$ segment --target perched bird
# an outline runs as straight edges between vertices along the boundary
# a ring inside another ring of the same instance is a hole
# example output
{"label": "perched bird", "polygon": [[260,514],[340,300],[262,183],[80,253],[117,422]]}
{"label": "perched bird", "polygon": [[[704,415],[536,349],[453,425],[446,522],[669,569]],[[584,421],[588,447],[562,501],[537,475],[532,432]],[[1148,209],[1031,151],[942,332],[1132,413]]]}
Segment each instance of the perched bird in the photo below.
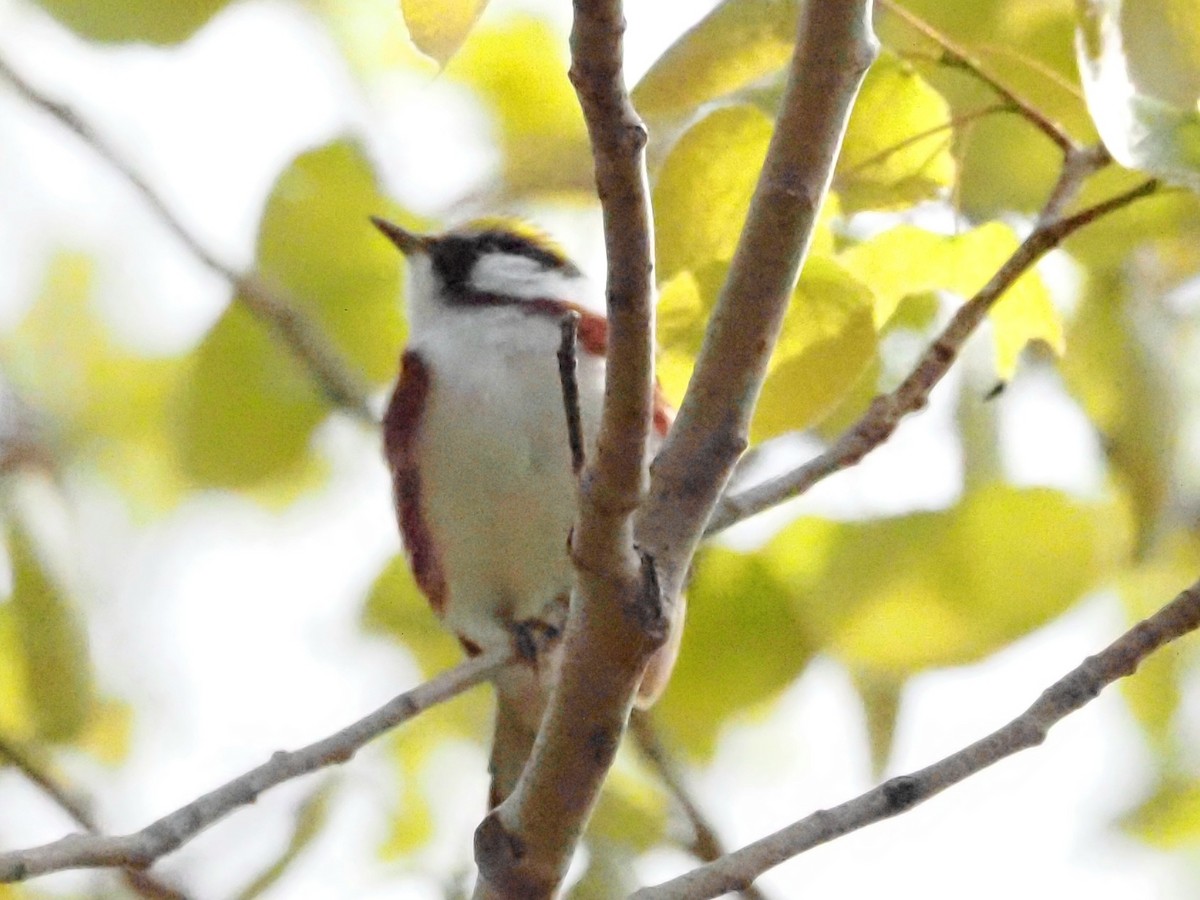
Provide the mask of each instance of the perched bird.
{"label": "perched bird", "polygon": [[[607,319],[580,306],[585,284],[581,271],[547,237],[519,223],[487,219],[441,235],[418,235],[379,218],[372,222],[408,259],[409,344],[403,353],[400,376],[384,420],[385,455],[392,474],[398,522],[415,580],[442,622],[472,655],[489,649],[529,648],[531,635],[559,633],[564,623],[574,575],[567,547],[577,509],[576,484],[557,358],[564,315],[578,312],[577,374],[581,428],[586,451],[593,451],[601,413],[607,337]],[[497,679],[497,713],[491,760],[491,806],[497,805],[512,791],[529,755],[557,671],[559,654],[553,651],[506,669]],[[664,687],[678,651],[682,605],[670,638],[650,663],[639,690],[638,705],[650,705]],[[649,455],[657,453],[671,416],[657,396]]]}

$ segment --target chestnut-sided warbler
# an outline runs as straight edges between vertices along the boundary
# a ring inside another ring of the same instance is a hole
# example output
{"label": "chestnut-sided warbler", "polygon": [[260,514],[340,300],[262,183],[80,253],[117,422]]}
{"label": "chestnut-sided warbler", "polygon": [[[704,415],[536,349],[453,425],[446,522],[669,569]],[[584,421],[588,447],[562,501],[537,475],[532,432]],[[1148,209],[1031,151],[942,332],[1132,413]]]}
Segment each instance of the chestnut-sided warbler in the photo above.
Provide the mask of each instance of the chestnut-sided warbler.
{"label": "chestnut-sided warbler", "polygon": [[[586,285],[579,269],[548,238],[521,224],[497,220],[480,221],[442,235],[420,236],[379,218],[372,221],[407,256],[409,343],[402,356],[400,377],[384,420],[385,454],[392,474],[397,515],[407,555],[417,583],[438,616],[471,655],[498,648],[524,648],[525,664],[509,666],[496,680],[497,712],[491,760],[493,807],[512,791],[528,757],[558,668],[561,641],[539,657],[529,654],[530,635],[556,635],[564,625],[574,575],[567,546],[577,510],[576,487],[558,361],[562,319],[571,311],[578,313],[577,379],[582,436],[588,453],[594,449],[603,396],[607,319],[580,306]],[[639,706],[653,702],[667,681],[678,650],[682,603],[669,639],[650,662],[638,693]],[[656,453],[671,419],[660,400],[655,409],[650,455]]]}

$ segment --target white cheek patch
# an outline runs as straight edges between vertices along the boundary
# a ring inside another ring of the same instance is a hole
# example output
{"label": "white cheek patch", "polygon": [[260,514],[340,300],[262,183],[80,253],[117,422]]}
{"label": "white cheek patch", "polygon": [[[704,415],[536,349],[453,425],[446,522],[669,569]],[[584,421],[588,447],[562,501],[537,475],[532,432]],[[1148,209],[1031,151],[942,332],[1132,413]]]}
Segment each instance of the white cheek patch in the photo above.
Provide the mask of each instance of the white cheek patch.
{"label": "white cheek patch", "polygon": [[583,280],[581,276],[571,276],[561,272],[546,269],[539,263],[525,256],[503,253],[487,253],[475,263],[471,273],[471,287],[480,292],[525,299],[550,298],[577,301],[582,300]]}

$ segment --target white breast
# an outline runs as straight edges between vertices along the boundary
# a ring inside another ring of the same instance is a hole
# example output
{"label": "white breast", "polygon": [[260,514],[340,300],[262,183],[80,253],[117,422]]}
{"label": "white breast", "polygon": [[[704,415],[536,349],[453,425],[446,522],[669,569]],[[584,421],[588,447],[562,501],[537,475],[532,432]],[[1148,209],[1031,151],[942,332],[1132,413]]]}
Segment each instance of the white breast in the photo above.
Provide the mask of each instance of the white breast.
{"label": "white breast", "polygon": [[[565,546],[576,511],[575,489],[557,362],[560,333],[556,320],[509,306],[467,308],[441,305],[415,323],[411,345],[428,364],[431,380],[418,446],[424,513],[447,579],[448,599],[444,620],[452,630],[482,646],[511,645],[510,623],[536,617],[570,589],[572,574]],[[585,438],[590,448],[598,425],[603,389],[603,360],[580,353],[578,378]]]}

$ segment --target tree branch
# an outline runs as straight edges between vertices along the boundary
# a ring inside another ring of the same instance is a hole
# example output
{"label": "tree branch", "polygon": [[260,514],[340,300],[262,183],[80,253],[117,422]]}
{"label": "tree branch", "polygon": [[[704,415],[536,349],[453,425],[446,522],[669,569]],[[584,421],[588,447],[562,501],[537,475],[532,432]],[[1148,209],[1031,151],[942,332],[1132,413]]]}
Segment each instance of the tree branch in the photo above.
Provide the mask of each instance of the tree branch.
{"label": "tree branch", "polygon": [[359,378],[315,325],[302,314],[294,301],[263,281],[256,272],[242,273],[220,259],[186,227],[144,177],[69,106],[48,97],[33,86],[0,56],[0,75],[11,84],[19,95],[54,118],[79,138],[143,198],[157,218],[201,264],[229,282],[237,298],[287,346],[314,380],[331,403],[366,421],[376,421],[367,404],[367,391]]}
{"label": "tree branch", "polygon": [[[31,783],[62,810],[78,825],[88,833],[98,835],[100,830],[88,807],[55,781],[53,777],[19,746],[5,737],[0,736],[0,762],[7,760],[12,765]],[[121,873],[121,877],[135,894],[148,900],[186,900],[188,896],[164,880],[149,873],[126,867]]]}
{"label": "tree branch", "polygon": [[743,888],[766,870],[819,845],[866,826],[904,812],[999,761],[1018,752],[1042,744],[1052,726],[1093,700],[1105,686],[1134,673],[1142,661],[1162,646],[1200,627],[1200,580],[1151,617],[1143,621],[1048,688],[1031,707],[1003,727],[962,750],[912,774],[895,777],[856,798],[827,810],[820,810],[717,861],[661,885],[642,889],[632,896],[638,900],[702,900]]}
{"label": "tree branch", "polygon": [[[980,291],[961,307],[902,383],[892,393],[876,397],[865,414],[826,451],[792,471],[721,499],[704,533],[708,537],[752,516],[801,495],[827,476],[855,465],[892,435],[904,417],[925,407],[932,390],[948,372],[968,338],[1006,291],[1047,252],[1078,230],[1108,214],[1155,192],[1159,184],[1152,180],[1068,217],[1039,223]],[[1093,169],[1079,164],[1065,164],[1059,186],[1053,191],[1047,207],[1061,208],[1074,193],[1083,177],[1108,158],[1089,149],[1069,153],[1068,158],[1092,158]]]}
{"label": "tree branch", "polygon": [[665,594],[672,597],[679,591],[705,524],[747,442],[749,423],[798,273],[807,249],[860,82],[879,49],[870,27],[870,0],[828,0],[804,5],[788,81],[774,133],[730,270],[719,296],[680,413],[655,464],[649,494],[637,527],[637,543],[655,557],[663,574]]}
{"label": "tree branch", "polygon": [[573,473],[578,477],[586,463],[585,448],[582,427],[577,374],[577,353],[579,314],[572,310],[565,314],[560,322],[561,341],[557,356],[570,453]]}
{"label": "tree branch", "polygon": [[349,761],[365,744],[434,705],[439,704],[488,679],[511,661],[511,653],[491,653],[472,658],[407,692],[402,693],[372,713],[332,735],[296,751],[278,751],[267,762],[191,802],[137,832],[121,836],[71,835],[51,843],[23,850],[0,853],[0,883],[19,881],[41,874],[68,869],[122,866],[141,870],[193,839],[198,833],[240,807],[255,802],[261,793],[279,784],[332,765]]}
{"label": "tree branch", "polygon": [[624,15],[621,0],[575,0],[570,73],[587,125],[594,159],[597,190],[602,207],[608,264],[607,288],[608,340],[604,404],[595,456],[579,482],[579,513],[572,537],[572,555],[577,577],[565,634],[561,669],[530,760],[513,794],[483,820],[476,834],[477,898],[537,898],[553,896],[561,883],[622,736],[632,700],[648,660],[666,638],[668,624],[653,560],[634,551],[632,515],[642,500],[648,434],[653,412],[653,269],[650,209],[644,151],[647,133],[629,99],[623,72]]}

